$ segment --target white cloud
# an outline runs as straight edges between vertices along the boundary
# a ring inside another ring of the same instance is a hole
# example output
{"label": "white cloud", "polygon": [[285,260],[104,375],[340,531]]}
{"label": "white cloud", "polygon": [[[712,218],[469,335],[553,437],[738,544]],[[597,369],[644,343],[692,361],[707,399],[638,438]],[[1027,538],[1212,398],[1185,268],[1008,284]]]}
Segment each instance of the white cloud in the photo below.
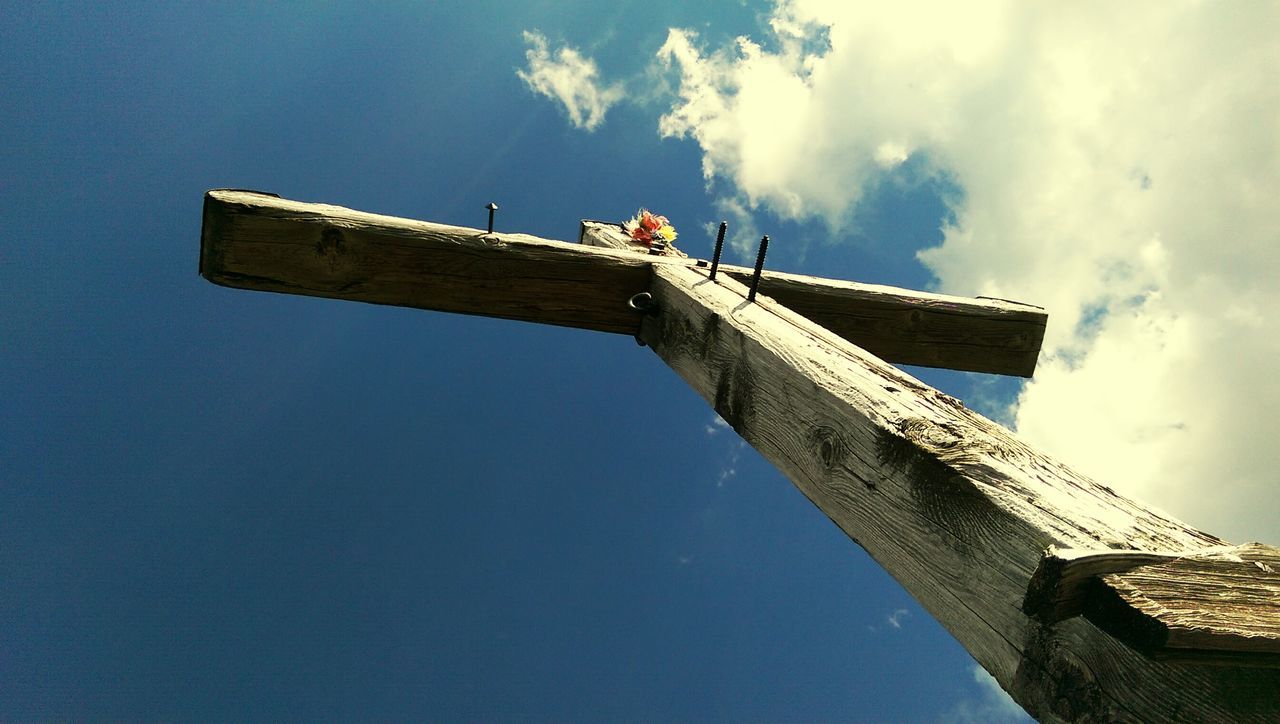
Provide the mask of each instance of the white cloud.
{"label": "white cloud", "polygon": [[602,123],[609,108],[624,96],[621,84],[602,86],[598,83],[598,70],[594,61],[584,57],[575,49],[565,46],[552,53],[544,36],[535,31],[524,33],[524,39],[531,46],[526,52],[528,70],[517,70],[517,75],[535,92],[560,102],[564,107],[573,126],[592,132]]}
{"label": "white cloud", "polygon": [[[740,258],[747,260],[752,258],[760,242],[761,234],[755,222],[753,214],[745,201],[739,197],[731,196],[716,200],[714,205],[721,218],[729,223],[726,242],[729,248],[738,254]],[[712,238],[718,231],[718,224],[709,224],[707,229]]]}
{"label": "white cloud", "polygon": [[1280,386],[1273,373],[1280,351],[1280,209],[1280,86],[1272,77],[1280,62],[1280,5],[1269,3],[928,4],[792,0],[777,3],[764,42],[741,38],[733,48],[705,49],[690,31],[672,30],[657,56],[678,76],[676,102],[660,122],[660,133],[698,142],[708,185],[729,188],[722,203],[745,214],[763,206],[781,217],[822,220],[835,231],[850,223],[864,194],[892,167],[917,154],[962,188],[942,245],[920,254],[945,291],[1020,299],[1044,305],[1052,315],[1039,372],[1019,397],[1015,424],[1028,440],[1116,487],[1226,538],[1280,540],[1280,491],[1273,472],[1280,460]]}
{"label": "white cloud", "polygon": [[896,609],[896,610],[887,617],[887,622],[895,629],[900,629],[902,626],[902,621],[911,614],[907,609],[901,609]]}
{"label": "white cloud", "polygon": [[723,487],[726,481],[737,475],[737,467],[740,460],[742,451],[745,447],[746,442],[739,440],[731,449],[728,462],[722,468],[717,478],[716,487]]}
{"label": "white cloud", "polygon": [[1013,724],[1033,721],[1017,703],[1001,688],[996,680],[980,666],[974,665],[971,670],[974,682],[979,690],[973,698],[963,700],[957,703],[943,720],[947,722],[982,724]]}
{"label": "white cloud", "polygon": [[[747,443],[735,435],[730,439],[723,455],[715,485],[719,488],[724,486],[727,481],[736,476],[738,464]],[[711,422],[704,426],[704,430],[708,436],[715,436],[724,431],[733,429],[717,414]]]}
{"label": "white cloud", "polygon": [[891,141],[885,141],[878,146],[873,154],[874,159],[879,166],[886,169],[892,168],[901,164],[906,161],[909,156],[909,152],[905,145]]}
{"label": "white cloud", "polygon": [[723,420],[724,419],[717,415],[712,418],[711,422],[705,426],[705,431],[708,436],[713,436],[723,431],[731,429],[727,422]]}

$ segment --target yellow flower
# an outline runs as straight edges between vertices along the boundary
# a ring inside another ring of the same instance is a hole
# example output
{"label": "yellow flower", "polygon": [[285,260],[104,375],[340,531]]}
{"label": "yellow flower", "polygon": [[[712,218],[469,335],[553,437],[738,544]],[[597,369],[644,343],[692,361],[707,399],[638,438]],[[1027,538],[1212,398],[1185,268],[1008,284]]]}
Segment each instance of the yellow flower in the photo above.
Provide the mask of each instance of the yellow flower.
{"label": "yellow flower", "polygon": [[657,229],[656,233],[666,241],[671,242],[675,240],[677,236],[677,233],[672,225],[666,224]]}

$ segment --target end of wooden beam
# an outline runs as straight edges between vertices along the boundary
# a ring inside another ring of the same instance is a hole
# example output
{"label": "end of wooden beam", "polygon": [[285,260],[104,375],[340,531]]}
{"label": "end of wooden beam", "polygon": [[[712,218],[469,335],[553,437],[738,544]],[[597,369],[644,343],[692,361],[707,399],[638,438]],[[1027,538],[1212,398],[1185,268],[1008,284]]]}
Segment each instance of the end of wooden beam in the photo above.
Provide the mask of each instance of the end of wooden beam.
{"label": "end of wooden beam", "polygon": [[1025,614],[1047,626],[1079,614],[1124,644],[1155,660],[1256,667],[1280,667],[1280,548],[1257,543],[1180,552],[1060,550],[1050,547],[1031,579],[1023,605]]}
{"label": "end of wooden beam", "polygon": [[[880,357],[899,364],[1028,377],[1034,374],[1049,317],[1042,308],[1027,304],[993,299],[975,299],[904,290],[885,286],[815,278],[766,270],[760,282],[760,292]],[[723,265],[725,273],[747,284],[753,270]]]}
{"label": "end of wooden beam", "polygon": [[201,244],[198,266],[198,274],[213,283],[227,286],[209,273],[214,265],[205,263],[215,252],[216,246],[213,242],[218,230],[218,223],[221,217],[218,206],[227,194],[250,194],[270,198],[281,198],[277,193],[241,188],[215,188],[206,191],[203,198]]}

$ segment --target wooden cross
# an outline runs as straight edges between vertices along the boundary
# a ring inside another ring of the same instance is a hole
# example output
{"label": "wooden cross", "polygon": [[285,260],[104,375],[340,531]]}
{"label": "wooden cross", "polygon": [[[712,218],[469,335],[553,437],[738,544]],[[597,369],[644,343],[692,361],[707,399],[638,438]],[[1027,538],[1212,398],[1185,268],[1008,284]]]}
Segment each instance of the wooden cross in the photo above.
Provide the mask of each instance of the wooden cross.
{"label": "wooden cross", "polygon": [[[616,226],[584,222],[579,244],[388,217],[246,191],[213,190],[205,198],[199,272],[210,281],[225,286],[482,315],[636,335],[715,408],[716,412],[906,588],[1029,713],[1043,720],[1236,721],[1280,719],[1280,548],[1255,544],[1233,546],[1129,499],[1034,450],[1003,428],[892,366],[891,362],[1030,376],[1047,319],[1039,308],[1000,300],[959,298],[766,271],[755,302],[747,302],[746,269],[726,266],[713,282],[704,261],[638,252]],[[649,293],[652,305],[627,304],[637,293]]]}

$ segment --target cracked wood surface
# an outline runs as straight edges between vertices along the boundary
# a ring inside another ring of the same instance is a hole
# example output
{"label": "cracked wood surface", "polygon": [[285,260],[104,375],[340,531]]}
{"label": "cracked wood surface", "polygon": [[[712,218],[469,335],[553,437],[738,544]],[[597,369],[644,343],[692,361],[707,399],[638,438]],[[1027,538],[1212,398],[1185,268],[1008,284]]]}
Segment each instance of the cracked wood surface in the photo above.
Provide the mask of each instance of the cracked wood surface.
{"label": "cracked wood surface", "polygon": [[[224,286],[487,316],[634,335],[639,324],[625,302],[646,287],[653,265],[694,266],[694,259],[654,256],[543,239],[521,234],[489,234],[478,230],[366,213],[329,205],[298,202],[249,191],[213,190],[206,193],[199,270],[207,280]],[[949,367],[974,371],[1029,375],[1034,368],[1047,317],[1039,308],[999,301],[966,299],[772,273],[766,277],[765,290],[774,289],[820,320],[894,362]],[[738,276],[745,270],[726,269]]]}
{"label": "cracked wood surface", "polygon": [[1025,445],[1010,432],[762,295],[756,304],[745,303],[745,287],[731,280],[712,284],[700,269],[655,266],[652,291],[660,311],[644,320],[640,336],[742,436],[791,479],[808,498],[911,592],[1029,712],[1043,720],[1124,720],[1266,721],[1279,715],[1280,672],[1273,669],[1170,664],[1153,661],[1080,618],[1043,626],[1021,612],[1029,581],[1048,545],[1156,551],[1190,550],[1223,545],[1222,541],[1119,495]]}

